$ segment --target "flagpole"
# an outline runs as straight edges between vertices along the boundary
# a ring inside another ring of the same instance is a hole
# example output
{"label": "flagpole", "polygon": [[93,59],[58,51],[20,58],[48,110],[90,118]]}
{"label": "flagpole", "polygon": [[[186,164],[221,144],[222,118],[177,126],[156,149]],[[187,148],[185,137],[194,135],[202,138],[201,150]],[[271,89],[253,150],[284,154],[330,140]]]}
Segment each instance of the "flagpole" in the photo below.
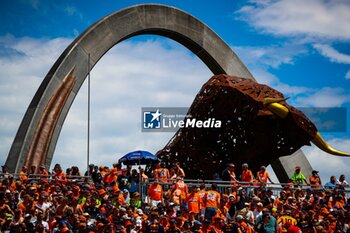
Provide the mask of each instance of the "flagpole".
{"label": "flagpole", "polygon": [[88,108],[87,131],[87,175],[89,176],[91,175],[89,170],[90,150],[90,52],[88,55]]}

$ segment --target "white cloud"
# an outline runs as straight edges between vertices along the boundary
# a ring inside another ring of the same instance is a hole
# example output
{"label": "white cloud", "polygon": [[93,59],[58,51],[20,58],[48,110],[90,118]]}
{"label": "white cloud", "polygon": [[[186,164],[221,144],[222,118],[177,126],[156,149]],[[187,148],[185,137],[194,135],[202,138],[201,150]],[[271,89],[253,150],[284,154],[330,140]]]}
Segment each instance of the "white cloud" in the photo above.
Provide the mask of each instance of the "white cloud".
{"label": "white cloud", "polygon": [[77,11],[75,7],[71,6],[68,6],[64,9],[66,13],[70,16],[74,15]]}
{"label": "white cloud", "polygon": [[263,83],[269,85],[279,91],[283,93],[287,96],[295,96],[302,93],[309,92],[313,91],[313,89],[301,86],[295,86],[284,83],[277,77],[270,72],[271,69],[278,69],[282,65],[293,65],[298,57],[302,56],[308,52],[305,47],[301,45],[297,44],[283,44],[285,45],[267,47],[237,46],[233,48],[252,73],[259,83]]}
{"label": "white cloud", "polygon": [[[350,102],[350,94],[348,90],[341,88],[327,87],[321,88],[317,88],[302,86],[291,85],[287,83],[283,82],[283,80],[273,74],[273,69],[277,70],[282,65],[293,65],[297,58],[306,54],[307,52],[305,47],[297,44],[285,44],[280,46],[263,47],[241,46],[237,46],[233,48],[252,73],[259,83],[264,83],[283,93],[286,97],[290,97],[289,103],[296,106],[311,107],[338,107]],[[346,62],[348,58],[347,55],[336,53],[326,53],[335,60]],[[318,44],[316,47],[322,50],[329,47]],[[350,70],[348,75],[350,79]],[[344,56],[336,56],[340,54]]]}
{"label": "white cloud", "polygon": [[350,79],[350,70],[346,73],[345,77],[346,79]]}
{"label": "white cloud", "polygon": [[[101,164],[112,164],[122,155],[132,150],[143,149],[155,152],[163,147],[174,133],[141,133],[141,106],[180,106],[189,107],[200,88],[212,75],[208,68],[196,57],[180,45],[172,41],[150,39],[146,41],[127,41],[119,44],[108,52],[99,62],[91,73],[91,162]],[[12,54],[6,54],[0,58],[0,126],[2,130],[0,134],[1,145],[0,152],[3,156],[0,159],[0,164],[4,162],[22,118],[36,90],[55,60],[69,43],[71,39],[60,38],[51,40],[47,39],[17,38],[9,35],[0,39],[0,43]],[[60,163],[65,167],[76,165],[83,168],[86,166],[86,147],[87,93],[86,83],[84,83],[75,100],[64,124],[55,152],[53,163]]]}
{"label": "white cloud", "polygon": [[350,102],[350,95],[346,90],[342,88],[337,88],[325,87],[323,88],[311,93],[309,93],[305,96],[297,97],[295,101],[297,106],[314,107],[339,107],[346,103]]}
{"label": "white cloud", "polygon": [[330,59],[332,62],[346,64],[350,64],[350,55],[345,54],[341,53],[330,46],[326,44],[314,44],[313,47],[322,55]]}
{"label": "white cloud", "polygon": [[232,48],[241,56],[239,57],[246,61],[249,64],[258,64],[265,67],[271,67],[276,69],[285,64],[292,65],[294,64],[297,58],[307,53],[307,50],[303,45],[290,43],[289,44],[285,44],[277,46],[266,46],[262,47],[244,46],[237,46]]}
{"label": "white cloud", "polygon": [[247,21],[256,28],[275,35],[292,36],[300,36],[335,39],[350,40],[350,2],[345,0],[334,1],[318,0],[310,0],[306,1],[302,0],[272,0],[270,1],[264,1],[262,5],[260,1],[252,1],[247,5],[243,6],[240,10],[236,12],[241,20]]}
{"label": "white cloud", "polygon": [[[320,171],[320,176],[324,184],[329,181],[330,176],[335,175],[338,179],[341,174],[346,174],[348,182],[350,179],[349,175],[349,171],[350,161],[348,157],[340,157],[328,154],[324,152],[315,146],[313,145],[311,146],[305,146],[302,148],[308,159],[314,169]],[[335,149],[350,153],[350,138],[339,138],[337,139],[331,139],[326,142]]]}

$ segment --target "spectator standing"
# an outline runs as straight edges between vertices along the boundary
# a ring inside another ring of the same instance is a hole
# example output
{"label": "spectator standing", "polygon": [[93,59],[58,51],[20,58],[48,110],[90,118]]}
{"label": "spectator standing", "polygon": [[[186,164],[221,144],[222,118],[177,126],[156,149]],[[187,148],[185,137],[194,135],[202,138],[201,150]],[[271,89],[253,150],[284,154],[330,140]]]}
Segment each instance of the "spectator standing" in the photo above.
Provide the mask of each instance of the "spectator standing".
{"label": "spectator standing", "polygon": [[94,164],[89,164],[89,168],[88,169],[84,174],[84,176],[91,176],[94,170],[94,166],[95,168]]}
{"label": "spectator standing", "polygon": [[28,179],[27,175],[28,169],[28,167],[27,166],[23,166],[21,171],[19,173],[19,177],[21,181],[26,182]]}
{"label": "spectator standing", "polygon": [[324,187],[330,189],[331,189],[335,188],[337,183],[336,178],[335,176],[331,176],[330,179],[330,181],[325,184]]}
{"label": "spectator standing", "polygon": [[81,176],[79,168],[76,166],[72,166],[71,173],[68,175],[75,176]]}
{"label": "spectator standing", "polygon": [[311,188],[314,189],[320,189],[322,184],[321,180],[318,174],[320,172],[315,170],[314,170],[313,169],[312,174],[309,179]]}
{"label": "spectator standing", "polygon": [[165,163],[163,162],[156,164],[156,169],[154,171],[154,179],[158,179],[160,183],[167,183],[170,178],[169,170],[165,167]]}
{"label": "spectator standing", "polygon": [[178,176],[176,179],[176,184],[175,184],[177,189],[181,190],[181,204],[182,202],[186,197],[188,193],[188,189],[187,184],[184,183],[183,178],[182,176]]}
{"label": "spectator standing", "polygon": [[199,196],[197,192],[197,187],[198,186],[194,185],[191,187],[191,191],[190,194],[188,194],[184,201],[184,202],[188,207],[188,211],[191,212],[195,213],[195,215],[198,215],[200,212],[201,207],[200,204],[201,201]]}
{"label": "spectator standing", "polygon": [[219,207],[220,203],[220,195],[217,191],[217,184],[213,183],[210,190],[207,191],[204,197],[205,215],[205,219],[210,222],[212,221],[212,217],[216,215],[218,207]]}
{"label": "spectator standing", "polygon": [[344,189],[345,187],[349,187],[349,183],[345,180],[345,175],[344,174],[340,175],[340,176],[336,183],[337,188]]}
{"label": "spectator standing", "polygon": [[249,164],[245,163],[243,165],[242,163],[242,168],[241,179],[242,185],[246,185],[247,186],[251,185],[252,182],[254,178],[252,171],[249,168],[248,170],[248,165]]}
{"label": "spectator standing", "polygon": [[302,167],[298,166],[295,169],[295,171],[292,177],[291,176],[291,180],[292,180],[294,184],[300,185],[304,185],[304,184],[308,185],[308,183],[304,174],[301,173],[301,168]]}
{"label": "spectator standing", "polygon": [[49,179],[49,174],[45,167],[46,166],[41,165],[40,167],[39,165],[39,176],[40,174],[39,178],[46,181]]}
{"label": "spectator standing", "polygon": [[265,166],[261,166],[259,171],[257,173],[257,178],[260,183],[262,186],[266,186],[268,180],[271,184],[273,184],[273,183],[270,177],[268,171],[267,173],[266,168]]}
{"label": "spectator standing", "polygon": [[177,187],[174,183],[173,185],[171,185],[170,189],[165,193],[165,197],[169,199],[170,199],[170,201],[179,206],[182,204],[181,197],[181,192],[183,192],[179,189]]}
{"label": "spectator standing", "polygon": [[235,165],[233,163],[229,163],[226,168],[222,173],[222,180],[225,181],[229,181],[233,183],[233,186],[236,186],[237,185],[237,181],[236,176],[234,171],[235,169]]}
{"label": "spectator standing", "polygon": [[185,177],[185,173],[183,169],[180,167],[180,163],[178,162],[177,161],[174,165],[174,168],[176,172],[176,176],[178,177],[179,176],[184,178]]}
{"label": "spectator standing", "polygon": [[59,164],[56,164],[55,169],[54,167],[54,172],[53,177],[56,182],[62,182],[66,181],[66,176],[61,167]]}
{"label": "spectator standing", "polygon": [[[93,170],[91,174],[90,174],[94,183],[96,184],[100,184],[102,181],[102,177],[103,179],[101,172],[100,174],[99,167],[97,166],[93,166]],[[93,165],[92,163],[91,165]]]}
{"label": "spectator standing", "polygon": [[156,178],[153,183],[149,186],[148,191],[148,203],[151,207],[153,206],[157,207],[158,204],[161,203],[164,205],[163,193],[163,189],[161,185],[159,185],[159,182]]}
{"label": "spectator standing", "polygon": [[3,165],[2,168],[2,172],[1,177],[6,178],[8,178],[10,174],[9,171],[8,166],[7,165]]}
{"label": "spectator standing", "polygon": [[206,187],[205,183],[201,183],[199,189],[198,194],[200,201],[201,212],[200,213],[203,217],[205,213],[205,197],[207,190],[206,192]]}
{"label": "spectator standing", "polygon": [[141,178],[142,182],[148,182],[149,177],[146,175],[143,168],[139,168]]}

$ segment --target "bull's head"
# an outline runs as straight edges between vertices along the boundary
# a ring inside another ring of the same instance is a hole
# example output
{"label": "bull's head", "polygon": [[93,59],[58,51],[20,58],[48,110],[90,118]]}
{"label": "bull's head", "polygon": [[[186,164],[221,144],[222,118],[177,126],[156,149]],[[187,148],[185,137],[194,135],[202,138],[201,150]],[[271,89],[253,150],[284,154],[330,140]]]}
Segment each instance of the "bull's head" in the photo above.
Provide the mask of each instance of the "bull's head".
{"label": "bull's head", "polygon": [[302,112],[287,104],[283,94],[265,85],[259,84],[254,81],[226,75],[218,75],[212,77],[208,82],[204,84],[191,106],[188,113],[193,118],[204,120],[214,118],[222,122],[221,128],[180,128],[164,149],[156,154],[166,162],[180,161],[187,171],[187,176],[192,178],[200,176],[204,178],[211,178],[212,173],[222,171],[227,163],[231,162],[239,164],[247,162],[253,170],[257,170],[262,165],[267,165],[280,156],[290,155],[304,145],[308,145],[312,142],[321,149],[328,153],[341,156],[349,156],[350,154],[333,149],[324,141],[315,126]]}
{"label": "bull's head", "polygon": [[[289,108],[284,105],[279,102],[281,102],[287,100],[287,98],[283,99],[269,98],[265,98],[263,102],[266,107],[267,108],[273,113],[277,116],[283,119],[287,117],[290,113]],[[350,156],[350,154],[345,152],[340,151],[333,148],[329,145],[327,143],[322,137],[320,133],[317,131],[313,136],[312,142],[319,148],[327,153],[339,156]]]}

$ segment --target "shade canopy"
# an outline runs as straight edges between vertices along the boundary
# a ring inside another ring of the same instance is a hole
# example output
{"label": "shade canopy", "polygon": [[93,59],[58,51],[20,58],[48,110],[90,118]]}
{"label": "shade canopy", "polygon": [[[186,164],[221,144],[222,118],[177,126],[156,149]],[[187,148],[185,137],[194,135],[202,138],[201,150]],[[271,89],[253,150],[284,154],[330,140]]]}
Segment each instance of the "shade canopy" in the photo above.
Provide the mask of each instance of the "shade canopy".
{"label": "shade canopy", "polygon": [[147,151],[138,150],[138,151],[129,152],[121,158],[119,159],[119,163],[123,163],[125,165],[145,165],[152,164],[156,163],[160,161],[158,157],[151,153]]}

